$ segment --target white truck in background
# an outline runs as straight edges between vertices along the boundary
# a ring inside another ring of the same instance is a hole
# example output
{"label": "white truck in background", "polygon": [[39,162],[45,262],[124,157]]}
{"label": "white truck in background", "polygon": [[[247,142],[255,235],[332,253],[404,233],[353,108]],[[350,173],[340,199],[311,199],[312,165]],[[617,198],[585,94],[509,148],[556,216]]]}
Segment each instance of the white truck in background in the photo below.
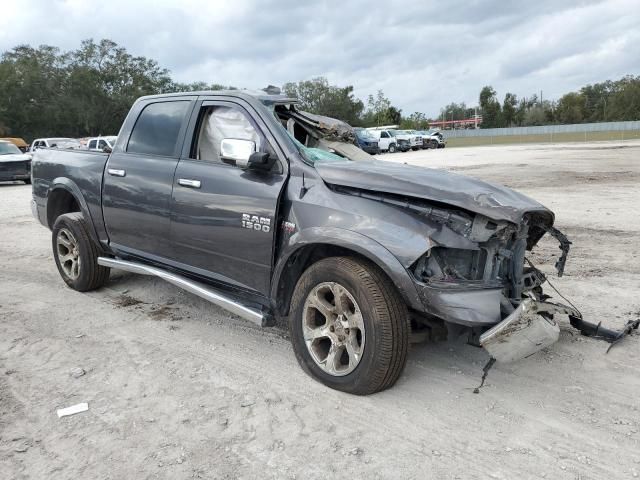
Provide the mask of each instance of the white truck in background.
{"label": "white truck in background", "polygon": [[409,135],[404,131],[398,130],[396,125],[389,126],[371,127],[367,128],[370,132],[378,138],[378,146],[381,152],[395,153],[397,151],[401,151],[405,152],[414,147],[414,146],[418,141],[417,137]]}
{"label": "white truck in background", "polygon": [[98,137],[94,137],[87,139],[87,150],[103,152],[106,147],[111,151],[116,143],[117,136],[100,136]]}

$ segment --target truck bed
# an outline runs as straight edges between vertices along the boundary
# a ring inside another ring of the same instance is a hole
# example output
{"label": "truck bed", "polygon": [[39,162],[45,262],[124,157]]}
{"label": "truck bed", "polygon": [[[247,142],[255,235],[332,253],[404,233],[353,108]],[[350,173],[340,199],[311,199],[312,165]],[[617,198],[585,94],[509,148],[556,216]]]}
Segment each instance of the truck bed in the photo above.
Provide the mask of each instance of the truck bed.
{"label": "truck bed", "polygon": [[104,225],[101,206],[101,194],[103,173],[109,154],[82,150],[39,149],[33,157],[32,166],[33,175],[34,211],[41,223],[50,228],[47,215],[47,201],[49,194],[54,187],[61,186],[72,194],[84,204],[80,206],[82,211],[90,216],[89,223],[95,227],[98,238],[105,238]]}

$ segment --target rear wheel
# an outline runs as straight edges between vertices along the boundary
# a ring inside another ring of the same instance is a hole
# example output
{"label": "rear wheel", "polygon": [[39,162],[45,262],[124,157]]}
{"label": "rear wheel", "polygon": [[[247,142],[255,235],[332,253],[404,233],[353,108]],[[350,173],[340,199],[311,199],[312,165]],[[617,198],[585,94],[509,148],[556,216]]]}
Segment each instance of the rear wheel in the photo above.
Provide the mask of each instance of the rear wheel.
{"label": "rear wheel", "polygon": [[23,180],[25,184],[29,185],[30,183],[31,185],[31,180],[30,178],[28,179]]}
{"label": "rear wheel", "polygon": [[373,264],[348,257],[333,257],[319,261],[307,269],[299,279],[292,300],[292,311],[289,319],[292,341],[297,360],[305,372],[329,387],[354,394],[367,395],[391,387],[399,377],[406,362],[409,340],[410,325],[407,308],[392,282]]}
{"label": "rear wheel", "polygon": [[110,268],[98,265],[99,249],[89,235],[88,227],[80,211],[62,215],[56,219],[52,231],[52,243],[54,256],[57,268],[62,278],[68,286],[78,291],[89,291],[100,287],[109,279]]}

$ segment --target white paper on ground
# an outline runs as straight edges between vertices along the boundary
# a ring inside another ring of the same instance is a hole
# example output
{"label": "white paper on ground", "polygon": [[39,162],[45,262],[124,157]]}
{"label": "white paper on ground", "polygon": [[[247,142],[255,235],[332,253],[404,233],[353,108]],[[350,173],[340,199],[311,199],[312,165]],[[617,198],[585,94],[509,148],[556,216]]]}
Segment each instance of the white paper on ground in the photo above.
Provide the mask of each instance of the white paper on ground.
{"label": "white paper on ground", "polygon": [[57,410],[57,414],[59,418],[63,417],[86,411],[88,410],[88,403],[81,403],[69,407]]}

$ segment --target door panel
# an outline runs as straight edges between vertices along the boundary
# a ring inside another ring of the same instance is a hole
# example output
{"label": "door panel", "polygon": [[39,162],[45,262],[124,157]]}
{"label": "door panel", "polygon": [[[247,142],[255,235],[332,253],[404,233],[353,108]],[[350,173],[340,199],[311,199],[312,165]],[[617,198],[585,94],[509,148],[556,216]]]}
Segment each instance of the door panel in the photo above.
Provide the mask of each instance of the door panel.
{"label": "door panel", "polygon": [[[184,148],[184,157],[179,162],[175,173],[171,211],[171,238],[174,248],[173,258],[195,270],[204,271],[212,278],[268,296],[269,292],[278,200],[286,178],[283,159],[277,156],[266,136],[264,125],[259,123],[238,103],[222,101],[204,101],[187,134],[191,149]],[[277,160],[272,172],[256,172],[241,167],[247,162],[237,162],[224,157],[220,142],[224,139],[236,139],[253,142],[255,150],[271,154]]]}
{"label": "door panel", "polygon": [[[170,206],[173,178],[178,159],[145,155],[114,153],[109,158],[104,175],[103,194],[103,214],[110,241],[117,248],[125,247],[160,256],[165,256],[171,251],[169,239]],[[117,176],[122,172],[125,176]]]}
{"label": "door panel", "polygon": [[173,180],[189,117],[195,103],[195,98],[173,97],[169,99],[156,99],[134,105],[131,119],[127,118],[123,130],[132,133],[126,136],[128,145],[121,145],[110,155],[105,169],[102,196],[103,215],[110,242],[115,249],[124,251],[131,250],[161,257],[170,257],[172,251],[169,236],[170,228],[171,195],[173,187]]}
{"label": "door panel", "polygon": [[[284,181],[283,175],[249,172],[235,167],[194,160],[181,160],[176,168],[171,217],[171,235],[174,246],[174,258],[182,263],[211,272],[211,276],[227,283],[254,290],[265,295],[269,292],[272,255],[276,228],[275,222],[277,203]],[[200,188],[181,185],[180,180],[200,181]],[[260,228],[256,230],[255,219]]]}

